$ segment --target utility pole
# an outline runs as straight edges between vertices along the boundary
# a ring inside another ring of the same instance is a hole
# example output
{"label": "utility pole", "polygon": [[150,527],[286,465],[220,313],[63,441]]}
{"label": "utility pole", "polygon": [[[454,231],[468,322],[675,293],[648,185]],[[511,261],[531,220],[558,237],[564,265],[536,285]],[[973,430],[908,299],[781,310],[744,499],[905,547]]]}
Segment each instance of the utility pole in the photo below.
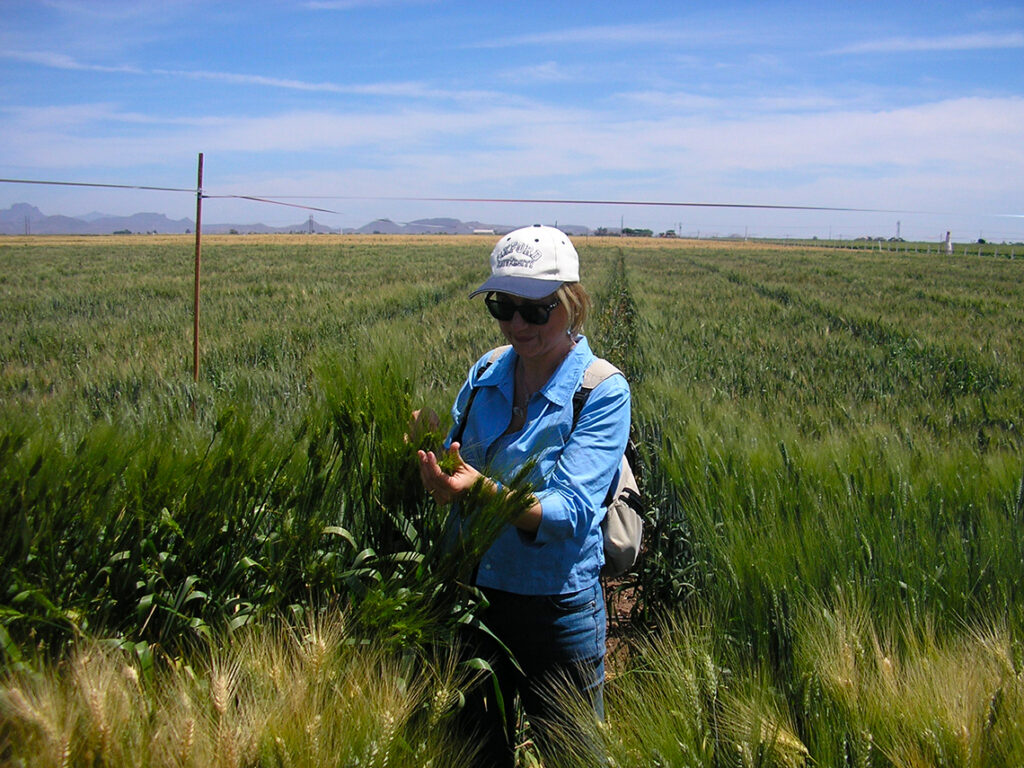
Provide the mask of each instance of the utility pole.
{"label": "utility pole", "polygon": [[194,274],[194,302],[193,377],[194,382],[198,384],[199,376],[199,342],[200,320],[200,283],[201,249],[202,211],[203,187],[203,153],[198,153],[198,165],[196,199],[196,222],[195,245]]}

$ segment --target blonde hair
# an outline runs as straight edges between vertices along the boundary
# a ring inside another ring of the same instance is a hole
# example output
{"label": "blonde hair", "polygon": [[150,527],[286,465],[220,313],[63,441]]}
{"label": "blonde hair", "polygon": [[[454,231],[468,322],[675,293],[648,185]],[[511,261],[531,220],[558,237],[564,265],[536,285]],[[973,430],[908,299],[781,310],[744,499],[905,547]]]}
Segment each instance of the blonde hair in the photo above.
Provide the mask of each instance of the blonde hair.
{"label": "blonde hair", "polygon": [[581,283],[576,282],[562,284],[556,292],[557,297],[567,310],[569,322],[569,334],[575,337],[580,334],[591,309],[592,305],[591,299]]}

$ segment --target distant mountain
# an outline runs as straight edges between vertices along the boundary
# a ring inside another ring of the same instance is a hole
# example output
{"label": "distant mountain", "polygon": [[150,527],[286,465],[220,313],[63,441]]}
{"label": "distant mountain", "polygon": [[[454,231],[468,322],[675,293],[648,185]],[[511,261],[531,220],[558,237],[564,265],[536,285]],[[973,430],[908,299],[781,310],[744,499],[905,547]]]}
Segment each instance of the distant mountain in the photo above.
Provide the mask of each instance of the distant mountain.
{"label": "distant mountain", "polygon": [[[188,218],[172,220],[159,213],[139,213],[128,216],[113,216],[96,212],[77,217],[44,214],[35,206],[25,203],[18,203],[5,210],[0,210],[0,235],[41,235],[45,234],[98,235],[130,232],[135,233],[181,234],[194,232],[194,222]],[[471,234],[476,233],[501,234],[513,230],[514,226],[488,224],[476,221],[465,222],[452,218],[430,218],[400,223],[387,219],[378,219],[356,229],[341,230],[324,225],[311,218],[301,223],[287,226],[275,227],[260,223],[246,224],[203,224],[203,234],[270,234],[287,233],[350,234]],[[562,230],[571,235],[586,235],[591,232],[587,227],[562,225]]]}
{"label": "distant mountain", "polygon": [[190,219],[172,220],[159,213],[139,213],[128,216],[113,216],[101,215],[97,218],[77,218],[60,215],[45,215],[37,207],[24,203],[18,203],[5,210],[0,210],[0,234],[14,235],[19,234],[110,234],[121,231],[137,233],[185,233],[193,230],[194,224]]}
{"label": "distant mountain", "polygon": [[95,221],[101,219],[108,218],[112,218],[112,215],[94,211],[87,214],[85,214],[74,217],[85,221]]}
{"label": "distant mountain", "polygon": [[298,224],[280,227],[273,227],[261,223],[243,224],[203,224],[203,234],[276,234],[299,233],[334,234],[340,233],[339,229],[329,227],[313,220],[309,220]]}
{"label": "distant mountain", "polygon": [[485,233],[503,233],[513,230],[513,226],[487,224],[476,221],[464,222],[460,220],[451,218],[429,218],[403,223],[397,223],[389,219],[379,219],[369,223],[357,229],[347,231],[362,234],[462,234]]}
{"label": "distant mountain", "polygon": [[36,207],[25,203],[18,203],[5,210],[0,210],[0,232],[7,234],[26,234],[30,229],[33,223],[45,218],[44,214]]}

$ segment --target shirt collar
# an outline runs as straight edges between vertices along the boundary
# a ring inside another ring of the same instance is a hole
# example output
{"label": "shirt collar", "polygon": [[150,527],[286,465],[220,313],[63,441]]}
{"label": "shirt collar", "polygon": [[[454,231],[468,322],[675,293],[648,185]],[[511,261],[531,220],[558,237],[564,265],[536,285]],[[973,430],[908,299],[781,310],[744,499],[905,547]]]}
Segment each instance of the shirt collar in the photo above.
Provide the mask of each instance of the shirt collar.
{"label": "shirt collar", "polygon": [[[540,390],[540,394],[556,405],[564,406],[568,404],[579,387],[586,369],[595,358],[585,336],[579,335],[576,339],[576,344],[559,366],[544,387]],[[479,376],[475,386],[495,386],[502,390],[511,399],[511,390],[514,380],[515,367],[518,357],[511,345]]]}
{"label": "shirt collar", "polygon": [[517,356],[510,344],[506,349],[495,359],[477,379],[475,386],[498,386],[504,381],[511,378],[514,374],[514,368]]}
{"label": "shirt collar", "polygon": [[576,338],[576,343],[574,347],[558,367],[541,392],[548,400],[557,405],[565,406],[570,403],[582,380],[584,372],[594,358],[586,337],[581,335]]}

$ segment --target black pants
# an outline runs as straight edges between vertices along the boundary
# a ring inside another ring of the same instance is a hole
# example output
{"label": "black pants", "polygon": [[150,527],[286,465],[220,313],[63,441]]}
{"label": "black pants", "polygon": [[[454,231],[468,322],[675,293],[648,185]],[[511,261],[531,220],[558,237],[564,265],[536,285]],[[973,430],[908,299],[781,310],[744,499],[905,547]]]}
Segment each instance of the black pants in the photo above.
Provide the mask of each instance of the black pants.
{"label": "black pants", "polygon": [[489,661],[495,674],[483,680],[467,698],[462,725],[468,738],[475,738],[480,747],[477,766],[513,768],[517,718],[515,700],[517,695],[530,726],[531,734],[541,754],[556,762],[561,750],[594,755],[594,764],[600,761],[588,732],[579,726],[580,707],[566,706],[566,688],[602,720],[606,618],[604,598],[600,582],[579,592],[552,596],[527,596],[483,588],[490,605],[480,616],[484,624],[504,645],[507,650],[483,633],[476,633],[471,645],[474,653]]}

